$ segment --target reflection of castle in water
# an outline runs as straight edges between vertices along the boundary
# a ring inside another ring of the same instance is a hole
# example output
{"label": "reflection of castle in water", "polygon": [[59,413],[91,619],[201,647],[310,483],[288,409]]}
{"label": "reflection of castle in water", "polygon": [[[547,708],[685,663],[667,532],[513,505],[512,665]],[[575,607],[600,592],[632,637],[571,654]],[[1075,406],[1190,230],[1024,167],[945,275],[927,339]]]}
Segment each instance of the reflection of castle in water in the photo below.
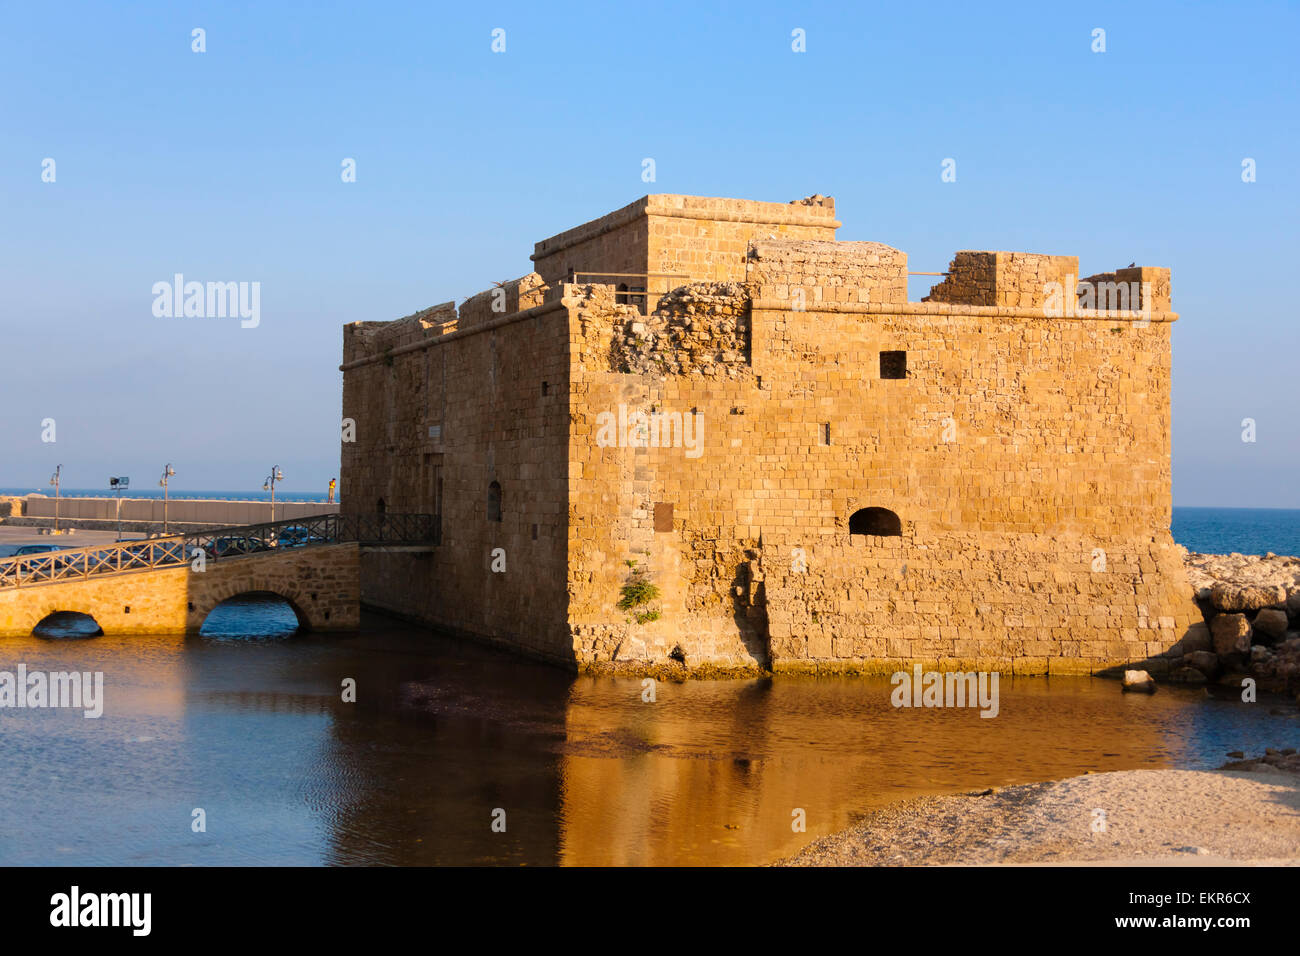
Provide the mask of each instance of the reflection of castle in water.
{"label": "reflection of castle in water", "polygon": [[[794,852],[812,839],[851,824],[857,813],[912,795],[1067,776],[1083,772],[1167,764],[1179,741],[1163,728],[1186,720],[1189,696],[1117,697],[1113,682],[1004,679],[999,718],[982,720],[976,710],[894,709],[887,679],[775,679],[657,684],[655,703],[643,702],[640,680],[567,676],[551,669],[440,640],[433,655],[381,654],[354,659],[360,694],[357,705],[336,705],[313,785],[323,790],[314,800],[329,817],[332,862],[430,865],[451,863],[608,864],[761,863]],[[492,812],[506,810],[506,832],[492,832]],[[791,830],[796,808],[806,812],[807,832]]]}

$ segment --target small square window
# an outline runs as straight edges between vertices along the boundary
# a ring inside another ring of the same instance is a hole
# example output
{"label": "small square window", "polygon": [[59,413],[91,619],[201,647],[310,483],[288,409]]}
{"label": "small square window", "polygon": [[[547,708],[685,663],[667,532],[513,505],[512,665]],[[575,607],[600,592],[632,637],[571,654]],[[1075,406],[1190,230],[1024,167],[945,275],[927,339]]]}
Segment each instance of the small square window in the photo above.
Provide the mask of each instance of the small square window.
{"label": "small square window", "polygon": [[903,351],[880,351],[880,378],[885,379],[905,379],[907,375],[907,353]]}

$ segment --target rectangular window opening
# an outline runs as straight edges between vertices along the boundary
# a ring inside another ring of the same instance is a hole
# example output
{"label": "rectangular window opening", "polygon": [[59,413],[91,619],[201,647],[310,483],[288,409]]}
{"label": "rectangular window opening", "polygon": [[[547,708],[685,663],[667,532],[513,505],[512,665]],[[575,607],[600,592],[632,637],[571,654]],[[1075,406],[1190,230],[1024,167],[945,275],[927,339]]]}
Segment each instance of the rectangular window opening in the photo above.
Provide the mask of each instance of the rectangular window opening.
{"label": "rectangular window opening", "polygon": [[905,379],[907,375],[907,353],[903,351],[880,351],[880,379]]}

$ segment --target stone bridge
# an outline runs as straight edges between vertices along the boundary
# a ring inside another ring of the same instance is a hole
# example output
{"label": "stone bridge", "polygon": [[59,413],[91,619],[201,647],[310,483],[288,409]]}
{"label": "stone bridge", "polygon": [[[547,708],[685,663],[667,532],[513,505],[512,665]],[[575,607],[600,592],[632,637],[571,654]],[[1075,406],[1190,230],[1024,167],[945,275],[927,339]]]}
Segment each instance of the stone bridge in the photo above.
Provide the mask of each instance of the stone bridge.
{"label": "stone bridge", "polygon": [[301,630],[349,630],[358,628],[360,608],[359,544],[352,542],[309,548],[248,554],[209,561],[201,572],[188,565],[66,579],[16,588],[0,588],[0,637],[30,635],[39,623],[56,612],[77,612],[93,617],[105,634],[162,634],[197,633],[210,612],[221,602],[241,594],[268,593],[282,597],[295,611]]}
{"label": "stone bridge", "polygon": [[0,637],[27,636],[52,613],[75,612],[91,616],[105,634],[162,634],[197,633],[211,611],[225,600],[243,594],[275,594],[294,609],[301,630],[354,630],[359,626],[361,597],[360,553],[364,549],[436,545],[438,521],[431,515],[330,515],[92,548],[48,552],[0,561]]}

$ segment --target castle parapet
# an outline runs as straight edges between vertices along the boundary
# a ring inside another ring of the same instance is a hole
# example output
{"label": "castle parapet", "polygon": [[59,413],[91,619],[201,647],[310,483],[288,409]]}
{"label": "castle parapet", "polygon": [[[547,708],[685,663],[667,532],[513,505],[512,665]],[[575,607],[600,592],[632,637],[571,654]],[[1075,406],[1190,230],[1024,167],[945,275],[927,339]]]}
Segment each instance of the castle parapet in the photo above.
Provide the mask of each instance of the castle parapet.
{"label": "castle parapet", "polygon": [[1078,275],[1078,256],[1057,256],[1015,252],[975,251],[964,250],[955,254],[945,279],[934,287],[921,301],[979,306],[1030,308],[1044,306],[1050,297],[1053,284],[1059,290]]}
{"label": "castle parapet", "polygon": [[879,242],[846,242],[811,240],[758,240],[751,244],[748,283],[761,299],[789,300],[796,310],[810,309],[824,303],[850,303],[901,304],[907,302],[907,254]]}

